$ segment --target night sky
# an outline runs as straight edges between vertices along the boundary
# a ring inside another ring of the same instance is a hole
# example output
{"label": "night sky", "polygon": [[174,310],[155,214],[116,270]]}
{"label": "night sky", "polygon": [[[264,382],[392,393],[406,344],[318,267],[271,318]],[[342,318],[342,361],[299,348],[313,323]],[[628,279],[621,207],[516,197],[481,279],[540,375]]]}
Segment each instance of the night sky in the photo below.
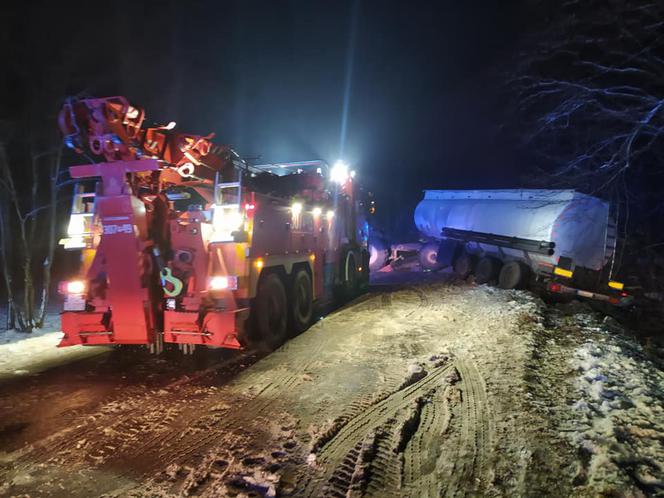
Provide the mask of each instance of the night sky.
{"label": "night sky", "polygon": [[30,110],[34,121],[55,122],[55,113],[65,95],[83,93],[98,96],[121,94],[147,109],[148,121],[177,121],[179,129],[194,133],[216,132],[216,142],[232,144],[240,154],[260,162],[292,161],[321,158],[333,163],[341,154],[341,127],[347,72],[352,67],[348,105],[347,137],[343,156],[358,172],[359,180],[377,193],[383,221],[395,219],[395,205],[406,210],[402,224],[412,224],[412,210],[422,188],[488,188],[521,186],[531,159],[502,128],[508,100],[503,83],[536,10],[520,2],[488,2],[292,1],[176,2],[33,2],[16,5],[3,13],[4,26],[1,40],[6,64],[1,90],[7,95],[0,119],[16,119]]}

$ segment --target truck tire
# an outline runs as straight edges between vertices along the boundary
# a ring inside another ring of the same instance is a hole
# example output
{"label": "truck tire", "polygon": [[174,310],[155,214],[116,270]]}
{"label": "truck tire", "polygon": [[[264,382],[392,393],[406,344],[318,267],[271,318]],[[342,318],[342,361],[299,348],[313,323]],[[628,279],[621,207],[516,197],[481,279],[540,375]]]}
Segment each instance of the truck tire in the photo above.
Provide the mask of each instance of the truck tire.
{"label": "truck tire", "polygon": [[529,268],[523,263],[516,261],[511,261],[504,264],[499,273],[498,282],[499,287],[503,289],[520,289],[525,287],[526,285],[529,273]]}
{"label": "truck tire", "polygon": [[355,257],[353,253],[349,251],[346,255],[345,259],[344,270],[342,276],[343,277],[342,290],[344,299],[352,299],[358,292],[359,285],[357,271],[357,266],[355,262]]}
{"label": "truck tire", "polygon": [[265,276],[259,284],[255,303],[254,316],[255,335],[258,342],[257,344],[261,349],[274,350],[284,343],[288,336],[288,301],[285,287],[280,277],[275,272]]}
{"label": "truck tire", "polygon": [[442,265],[437,261],[439,245],[438,243],[427,243],[420,249],[419,254],[419,261],[421,266],[423,270],[435,271],[441,269]]}
{"label": "truck tire", "polygon": [[473,271],[473,259],[471,255],[464,251],[455,259],[453,266],[454,273],[460,278],[464,279],[468,277]]}
{"label": "truck tire", "polygon": [[501,268],[501,261],[495,258],[487,256],[480,258],[475,269],[475,282],[479,284],[484,284],[497,279]]}
{"label": "truck tire", "polygon": [[308,272],[303,269],[298,269],[294,274],[290,291],[289,305],[291,330],[294,335],[300,334],[310,326],[313,316],[313,291],[311,278]]}
{"label": "truck tire", "polygon": [[368,291],[370,284],[370,256],[368,250],[362,250],[361,255],[361,265],[358,271],[358,292],[363,293]]}

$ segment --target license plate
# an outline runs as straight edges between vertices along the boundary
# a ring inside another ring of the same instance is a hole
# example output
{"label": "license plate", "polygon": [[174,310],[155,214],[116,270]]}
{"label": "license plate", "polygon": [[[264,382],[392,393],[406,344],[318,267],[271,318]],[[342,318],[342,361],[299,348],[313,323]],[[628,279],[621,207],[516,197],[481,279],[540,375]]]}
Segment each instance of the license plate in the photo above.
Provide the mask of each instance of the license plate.
{"label": "license plate", "polygon": [[64,311],[81,311],[85,310],[86,304],[85,299],[81,296],[67,296],[64,303]]}

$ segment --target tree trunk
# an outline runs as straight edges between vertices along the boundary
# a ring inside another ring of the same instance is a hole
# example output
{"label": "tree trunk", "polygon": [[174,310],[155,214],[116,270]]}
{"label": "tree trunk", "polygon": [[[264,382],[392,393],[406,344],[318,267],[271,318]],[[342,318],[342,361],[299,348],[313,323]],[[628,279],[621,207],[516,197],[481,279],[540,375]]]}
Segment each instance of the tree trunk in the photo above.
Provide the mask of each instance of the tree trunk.
{"label": "tree trunk", "polygon": [[43,283],[41,300],[39,314],[36,325],[39,328],[43,327],[47,310],[48,300],[49,302],[52,271],[52,267],[56,244],[57,210],[58,178],[59,178],[62,155],[62,147],[58,147],[58,151],[51,168],[50,187],[50,202],[48,222],[49,226],[48,252],[43,267]]}

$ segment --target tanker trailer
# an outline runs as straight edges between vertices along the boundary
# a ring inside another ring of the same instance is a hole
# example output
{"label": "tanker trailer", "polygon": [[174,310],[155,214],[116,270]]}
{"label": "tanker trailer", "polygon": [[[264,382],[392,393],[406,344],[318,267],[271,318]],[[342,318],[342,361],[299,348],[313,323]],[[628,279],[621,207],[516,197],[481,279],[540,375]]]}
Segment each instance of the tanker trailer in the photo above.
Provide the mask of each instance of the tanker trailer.
{"label": "tanker trailer", "polygon": [[531,189],[527,190],[425,190],[424,198],[416,207],[414,218],[417,229],[430,241],[422,247],[420,260],[423,268],[432,270],[451,265],[458,275],[464,278],[472,274],[478,283],[496,282],[502,289],[522,288],[543,284],[551,292],[569,294],[621,304],[629,302],[623,284],[612,279],[613,259],[616,246],[616,229],[610,215],[609,204],[601,199],[572,190]]}

